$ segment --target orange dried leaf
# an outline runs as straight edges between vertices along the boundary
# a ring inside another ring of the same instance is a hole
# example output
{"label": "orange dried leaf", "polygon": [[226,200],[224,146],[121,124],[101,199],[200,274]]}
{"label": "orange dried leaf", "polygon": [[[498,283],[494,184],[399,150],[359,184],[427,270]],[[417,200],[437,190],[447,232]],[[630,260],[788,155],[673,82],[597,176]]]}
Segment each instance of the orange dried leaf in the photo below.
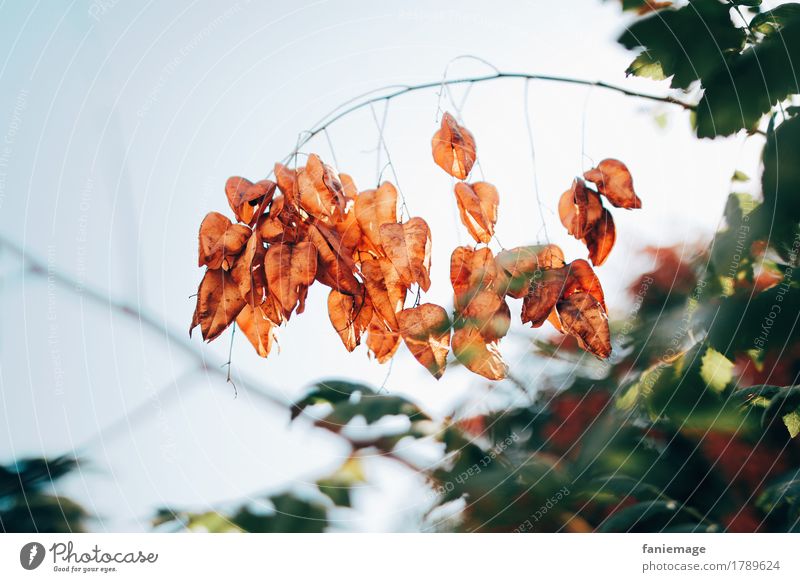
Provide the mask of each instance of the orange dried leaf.
{"label": "orange dried leaf", "polygon": [[381,249],[380,225],[397,222],[397,189],[388,181],[382,183],[378,189],[367,190],[362,192],[356,197],[354,209],[357,222],[366,239],[376,251]]}
{"label": "orange dried leaf", "polygon": [[601,218],[603,210],[602,203],[597,192],[585,186],[584,181],[577,177],[573,182],[571,189],[563,193],[558,205],[559,215],[562,223],[567,229],[569,234],[579,239],[585,238],[586,232]]}
{"label": "orange dried leaf", "polygon": [[600,194],[606,197],[613,206],[622,208],[631,209],[641,208],[641,201],[634,191],[631,174],[624,163],[615,159],[604,159],[594,168],[584,173],[585,179],[595,183]]}
{"label": "orange dried leaf", "polygon": [[434,135],[432,139],[432,150],[434,162],[451,175],[460,180],[466,179],[476,161],[476,147],[474,137],[466,128],[458,125],[451,114],[445,113],[442,119],[440,128]]}
{"label": "orange dried leaf", "polygon": [[455,186],[455,192],[461,220],[475,241],[479,243],[489,243],[494,233],[494,228],[497,221],[497,213],[499,202],[499,196],[495,187],[487,182],[478,182],[471,184],[459,182]]}
{"label": "orange dried leaf", "polygon": [[566,333],[576,338],[581,348],[593,354],[600,359],[606,359],[611,355],[611,349],[610,334],[607,315],[601,304],[594,297],[588,293],[579,292],[559,301],[557,305],[558,315]]}
{"label": "orange dried leaf", "polygon": [[456,305],[457,309],[461,300],[467,300],[469,295],[483,289],[495,289],[498,283],[499,274],[493,254],[489,248],[475,249],[465,246],[455,248],[451,255],[450,270],[450,277],[456,298]]}
{"label": "orange dried leaf", "polygon": [[377,360],[379,364],[383,364],[392,358],[399,346],[401,337],[399,333],[389,329],[380,317],[376,313],[369,325],[366,343],[369,350],[369,355]]}
{"label": "orange dried leaf", "polygon": [[414,357],[437,379],[441,378],[445,370],[447,356],[450,346],[451,327],[449,318],[446,311],[438,305],[427,303],[416,307],[402,310],[397,316],[401,336]]}
{"label": "orange dried leaf", "polygon": [[399,275],[389,259],[383,257],[379,258],[363,260],[361,267],[367,292],[374,309],[392,331],[398,330],[398,325],[396,314],[403,309],[407,289],[402,283]]}
{"label": "orange dried leaf", "polygon": [[595,266],[601,266],[606,260],[614,246],[616,238],[616,233],[614,221],[612,216],[607,209],[603,209],[603,213],[601,217],[586,234],[584,241],[589,251],[589,255],[590,259]]}
{"label": "orange dried leaf", "polygon": [[459,361],[470,370],[490,380],[501,380],[505,378],[508,371],[508,367],[502,358],[496,342],[486,342],[477,329],[468,326],[454,331],[452,339],[452,345],[454,354]]}
{"label": "orange dried leaf", "polygon": [[237,176],[233,176],[228,179],[225,187],[226,195],[229,205],[240,222],[249,223],[253,217],[256,207],[266,199],[266,204],[268,204],[274,194],[276,188],[276,184],[269,180],[264,180],[254,183],[244,178]]}
{"label": "orange dried leaf", "polygon": [[274,167],[274,172],[278,187],[285,197],[287,205],[291,206],[295,206],[299,198],[298,174],[304,170],[303,166],[297,169],[291,169],[277,162]]}
{"label": "orange dried leaf", "polygon": [[522,323],[531,323],[533,327],[539,327],[546,320],[560,298],[566,277],[566,272],[564,268],[543,270],[540,277],[533,280],[528,292],[524,298],[522,307],[521,316]]}
{"label": "orange dried leaf", "polygon": [[235,261],[230,271],[232,278],[236,284],[242,296],[250,306],[255,307],[262,304],[266,295],[267,282],[264,261],[266,249],[259,239],[258,233],[254,233],[248,241],[244,251]]}
{"label": "orange dried leaf", "polygon": [[422,218],[415,217],[402,224],[396,223],[388,223],[380,226],[381,243],[386,255],[391,261],[400,276],[401,281],[407,288],[417,282],[424,291],[429,290],[430,284],[429,272],[431,261],[431,234],[428,225]]}
{"label": "orange dried leaf", "polygon": [[317,218],[335,221],[339,220],[344,212],[346,203],[342,185],[335,170],[322,162],[316,154],[311,154],[308,158],[306,165],[298,174],[297,181],[300,204],[307,213]]}
{"label": "orange dried leaf", "polygon": [[332,288],[328,298],[328,309],[330,321],[341,339],[347,351],[352,352],[360,343],[362,334],[368,327],[373,315],[373,311],[371,306],[362,295],[346,295]]}
{"label": "orange dried leaf", "polygon": [[356,268],[355,264],[337,232],[321,223],[309,226],[308,233],[309,238],[316,248],[319,254],[317,274],[317,279],[323,284],[346,294],[356,295],[361,293],[362,287],[354,275]]}
{"label": "orange dried leaf", "polygon": [[486,341],[493,341],[498,340],[507,334],[510,326],[510,310],[505,300],[495,292],[490,290],[480,290],[468,295],[468,299],[459,304],[459,309],[455,327],[463,327],[468,326],[477,328]]}
{"label": "orange dried leaf", "polygon": [[270,292],[277,300],[282,310],[284,317],[289,318],[292,312],[296,309],[299,314],[303,311],[304,302],[308,287],[315,279],[317,268],[317,252],[315,246],[310,242],[303,242],[295,244],[279,244],[273,245],[267,250],[265,258],[265,268]]}
{"label": "orange dried leaf", "polygon": [[189,332],[190,337],[195,326],[200,325],[203,339],[207,341],[211,341],[220,335],[234,320],[246,304],[230,274],[223,269],[208,269],[205,274],[198,288],[196,309],[194,313]]}
{"label": "orange dried leaf", "polygon": [[589,263],[582,259],[577,259],[569,264],[567,268],[566,277],[562,292],[562,297],[566,298],[575,293],[580,292],[584,292],[592,295],[605,310],[605,306],[604,293],[600,282],[596,274]]}
{"label": "orange dried leaf", "polygon": [[206,265],[211,269],[223,268],[227,270],[232,266],[234,259],[244,248],[251,233],[250,228],[245,225],[237,224],[233,225],[228,218],[218,212],[211,212],[206,215],[201,224],[198,237],[198,266]]}
{"label": "orange dried leaf", "polygon": [[539,270],[559,268],[565,265],[563,251],[556,245],[550,244],[542,246],[538,245],[518,247],[502,251],[496,256],[496,262],[502,277],[502,283],[498,285],[500,292],[515,298],[522,298],[527,294],[530,283]]}
{"label": "orange dried leaf", "polygon": [[276,325],[268,319],[260,307],[253,307],[246,305],[235,319],[238,326],[252,344],[259,356],[266,358],[270,352],[275,342],[275,337]]}

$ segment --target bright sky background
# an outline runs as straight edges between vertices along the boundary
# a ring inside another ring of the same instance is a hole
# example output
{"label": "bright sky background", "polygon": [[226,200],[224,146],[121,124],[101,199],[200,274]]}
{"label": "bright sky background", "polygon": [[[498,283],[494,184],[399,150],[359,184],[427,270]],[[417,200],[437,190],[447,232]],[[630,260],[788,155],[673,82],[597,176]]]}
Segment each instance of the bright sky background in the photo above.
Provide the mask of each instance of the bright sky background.
{"label": "bright sky background", "polygon": [[[166,329],[186,333],[201,272],[196,266],[196,230],[210,209],[230,214],[222,187],[230,174],[260,179],[293,148],[299,133],[346,99],[385,85],[437,81],[453,57],[475,54],[503,71],[532,72],[601,80],[652,93],[666,93],[667,84],[623,77],[632,56],[613,42],[627,22],[616,3],[591,0],[434,3],[430,2],[281,1],[255,2],[84,0],[68,2],[0,2],[0,146],[8,148],[0,172],[0,233],[49,266],[153,316]],[[78,451],[89,463],[64,489],[98,515],[97,530],[146,530],[154,507],[169,505],[202,509],[258,492],[276,491],[318,478],[341,464],[347,449],[318,430],[289,426],[286,413],[263,404],[242,380],[238,399],[219,376],[190,371],[196,365],[162,335],[26,271],[17,257],[0,249],[0,424],[0,459]],[[551,239],[575,257],[586,257],[582,245],[567,236],[554,213],[558,197],[576,175],[604,157],[619,157],[630,166],[644,209],[636,212],[614,211],[619,241],[609,261],[599,272],[612,308],[624,313],[625,299],[620,290],[649,263],[638,252],[645,245],[689,244],[706,239],[719,222],[734,168],[758,175],[758,138],[699,141],[692,137],[687,114],[675,107],[656,105],[598,89],[532,81],[529,96],[538,182]],[[524,81],[504,80],[475,86],[464,103],[463,120],[476,136],[482,171],[502,195],[497,235],[506,247],[543,242],[523,105]],[[457,219],[451,181],[430,159],[430,138],[436,127],[437,95],[432,89],[392,101],[384,135],[411,213],[425,217],[433,232],[433,287],[424,300],[450,305],[449,253],[469,237]],[[280,332],[281,353],[262,361],[239,334],[233,352],[234,370],[290,402],[316,380],[343,376],[380,386],[388,369],[368,360],[363,347],[348,355],[327,320],[326,287],[314,286],[305,313]],[[347,513],[338,527],[355,530],[409,530],[423,507],[415,481],[386,461],[367,463],[371,484],[358,494],[360,511]],[[438,416],[465,402],[479,412],[490,405],[485,381],[454,368],[438,384],[401,348],[385,388],[411,397]],[[329,134],[339,169],[352,175],[360,188],[375,187],[377,130],[367,108],[333,126]],[[451,63],[449,78],[491,73],[490,68],[472,59]],[[216,365],[227,358],[229,335],[209,346],[191,340]],[[104,440],[92,436],[144,404],[131,423]],[[322,137],[306,147],[333,164],[329,145]],[[512,367],[520,355],[509,345],[504,350]],[[452,89],[458,103],[465,93],[462,87]],[[665,128],[655,122],[656,114],[666,116]],[[453,109],[445,95],[441,108]]]}

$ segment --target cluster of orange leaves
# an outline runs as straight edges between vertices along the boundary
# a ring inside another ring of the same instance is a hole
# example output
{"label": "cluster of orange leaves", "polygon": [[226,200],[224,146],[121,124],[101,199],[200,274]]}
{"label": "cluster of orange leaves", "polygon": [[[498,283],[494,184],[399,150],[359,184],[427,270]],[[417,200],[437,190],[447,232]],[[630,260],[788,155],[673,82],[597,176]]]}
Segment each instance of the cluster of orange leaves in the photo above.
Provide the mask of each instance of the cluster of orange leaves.
{"label": "cluster of orange leaves", "polygon": [[[505,377],[508,369],[497,346],[509,330],[511,314],[506,297],[523,298],[521,320],[538,328],[547,319],[560,331],[575,337],[581,347],[601,358],[609,357],[611,348],[603,290],[590,264],[580,259],[566,264],[562,250],[555,245],[523,246],[493,254],[489,247],[458,246],[451,255],[450,275],[454,293],[453,319],[443,307],[428,302],[405,308],[407,294],[415,284],[422,292],[430,289],[431,231],[423,218],[398,219],[397,189],[387,180],[376,189],[359,191],[349,175],[337,172],[312,153],[303,167],[289,168],[279,163],[274,168],[275,181],[266,179],[254,183],[242,177],[229,178],[224,189],[237,223],[214,211],[200,223],[198,265],[208,267],[199,287],[190,332],[198,325],[206,342],[216,338],[235,321],[262,358],[274,348],[276,328],[303,311],[309,287],[316,281],[329,287],[328,310],[331,323],[348,351],[354,351],[365,335],[369,354],[382,364],[393,357],[402,339],[415,358],[437,379],[443,375],[451,345],[456,358],[470,370],[494,381]],[[586,241],[593,263],[602,263],[614,242],[613,222],[599,200],[601,194],[617,207],[637,208],[641,205],[633,191],[628,170],[616,160],[605,160],[584,176],[598,186],[595,192],[578,179],[558,204],[562,220],[571,234]],[[465,182],[477,158],[474,136],[447,112],[432,140],[433,161],[459,181],[454,188],[462,223],[479,246],[488,244],[494,235],[499,199],[497,189],[487,182]]]}

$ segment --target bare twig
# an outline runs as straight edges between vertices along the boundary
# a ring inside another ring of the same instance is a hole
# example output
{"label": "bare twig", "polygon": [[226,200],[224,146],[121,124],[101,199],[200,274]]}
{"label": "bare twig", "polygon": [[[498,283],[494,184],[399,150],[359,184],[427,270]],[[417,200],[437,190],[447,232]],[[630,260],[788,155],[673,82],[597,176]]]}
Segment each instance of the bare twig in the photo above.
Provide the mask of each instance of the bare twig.
{"label": "bare twig", "polygon": [[[138,322],[141,326],[161,336],[171,345],[178,348],[195,362],[197,368],[227,380],[229,375],[223,369],[224,365],[209,360],[207,355],[199,350],[189,339],[169,328],[165,321],[161,321],[154,316],[130,304],[114,300],[101,291],[85,285],[69,275],[54,269],[22,247],[4,237],[0,237],[0,246],[20,258],[26,271],[49,280],[82,298],[86,299],[99,306],[105,307]],[[250,391],[263,401],[272,405],[285,409],[289,407],[288,402],[255,380],[243,378]]]}

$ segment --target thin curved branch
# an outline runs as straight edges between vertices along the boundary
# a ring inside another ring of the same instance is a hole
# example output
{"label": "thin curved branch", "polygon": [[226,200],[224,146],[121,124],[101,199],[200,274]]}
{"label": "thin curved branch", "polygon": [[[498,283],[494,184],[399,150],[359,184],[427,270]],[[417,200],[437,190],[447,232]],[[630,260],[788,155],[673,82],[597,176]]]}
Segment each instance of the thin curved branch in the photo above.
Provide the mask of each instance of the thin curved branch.
{"label": "thin curved branch", "polygon": [[[414,85],[395,85],[373,90],[353,98],[340,105],[324,116],[310,129],[304,132],[302,138],[298,140],[295,152],[287,156],[287,160],[318,134],[324,131],[337,121],[360,109],[364,108],[381,101],[387,101],[413,92],[440,87],[459,84],[472,84],[504,79],[521,79],[596,87],[616,92],[627,96],[679,106],[686,110],[694,111],[697,105],[669,96],[654,95],[631,90],[626,88],[601,81],[595,81],[561,76],[507,72],[500,71],[495,74],[455,79],[445,79]],[[378,96],[370,96],[377,92],[389,89],[396,89],[389,93]]]}
{"label": "thin curved branch", "polygon": [[[227,373],[223,368],[225,364],[219,364],[208,359],[207,355],[198,350],[195,345],[181,334],[169,328],[166,323],[130,304],[115,301],[101,291],[87,286],[67,274],[54,269],[22,247],[4,237],[0,237],[0,248],[4,248],[20,258],[26,271],[52,281],[67,290],[94,303],[124,315],[136,321],[142,326],[161,336],[193,360],[197,368],[227,380]],[[289,403],[256,381],[248,378],[243,378],[247,387],[261,400],[272,405],[287,409]]]}

